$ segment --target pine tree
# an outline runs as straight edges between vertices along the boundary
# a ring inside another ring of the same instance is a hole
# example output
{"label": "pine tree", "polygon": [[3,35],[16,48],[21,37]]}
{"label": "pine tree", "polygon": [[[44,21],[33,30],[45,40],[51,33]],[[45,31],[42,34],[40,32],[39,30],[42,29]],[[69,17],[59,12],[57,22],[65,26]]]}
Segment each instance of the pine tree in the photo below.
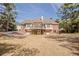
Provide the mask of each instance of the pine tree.
{"label": "pine tree", "polygon": [[16,16],[15,8],[15,4],[11,3],[1,3],[0,5],[4,7],[5,8],[1,8],[2,10],[0,13],[1,17],[0,15],[0,25],[1,31],[12,31],[16,30],[16,24],[15,20]]}
{"label": "pine tree", "polygon": [[[59,12],[58,12],[61,17],[61,19],[63,19],[61,20],[62,21],[62,20],[66,22],[63,24],[63,22],[61,22],[60,27],[63,26],[64,29],[66,30],[66,32],[79,32],[79,4],[76,3],[66,3],[62,5],[61,8],[59,9]],[[62,23],[63,25],[61,25]],[[64,26],[63,26],[64,25]]]}

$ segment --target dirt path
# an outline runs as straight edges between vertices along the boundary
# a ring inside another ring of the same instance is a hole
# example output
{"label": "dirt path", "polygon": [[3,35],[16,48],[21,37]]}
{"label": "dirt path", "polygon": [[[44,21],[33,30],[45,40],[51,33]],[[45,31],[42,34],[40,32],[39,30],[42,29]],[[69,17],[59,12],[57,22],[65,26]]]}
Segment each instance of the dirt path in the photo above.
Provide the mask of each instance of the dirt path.
{"label": "dirt path", "polygon": [[34,36],[28,37],[29,41],[28,44],[29,42],[29,47],[34,47],[39,49],[40,51],[41,52],[37,55],[47,55],[51,56],[51,55],[55,56],[59,55],[63,56],[61,55],[66,55],[67,56],[72,55],[70,50],[63,47],[59,46],[59,42],[58,42],[54,40],[52,41],[48,40],[50,39],[44,38],[44,36],[43,36],[37,35],[39,36]]}
{"label": "dirt path", "polygon": [[27,36],[27,37],[23,39],[19,39],[7,40],[3,41],[1,40],[0,42],[3,43],[14,44],[18,44],[23,46],[21,47],[28,48],[35,48],[39,50],[41,52],[36,55],[41,56],[39,55],[44,56],[46,56],[44,55],[51,56],[68,56],[73,55],[70,50],[61,46],[59,46],[59,42],[55,41],[56,40],[51,41],[43,36],[41,35],[29,35],[31,36]]}

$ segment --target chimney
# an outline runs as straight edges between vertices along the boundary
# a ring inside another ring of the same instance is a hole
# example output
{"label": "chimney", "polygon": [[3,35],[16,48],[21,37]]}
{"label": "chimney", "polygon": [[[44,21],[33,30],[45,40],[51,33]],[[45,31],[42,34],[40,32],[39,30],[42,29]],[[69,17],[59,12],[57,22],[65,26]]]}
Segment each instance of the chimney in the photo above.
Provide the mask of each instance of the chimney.
{"label": "chimney", "polygon": [[43,16],[41,16],[41,20],[43,20]]}

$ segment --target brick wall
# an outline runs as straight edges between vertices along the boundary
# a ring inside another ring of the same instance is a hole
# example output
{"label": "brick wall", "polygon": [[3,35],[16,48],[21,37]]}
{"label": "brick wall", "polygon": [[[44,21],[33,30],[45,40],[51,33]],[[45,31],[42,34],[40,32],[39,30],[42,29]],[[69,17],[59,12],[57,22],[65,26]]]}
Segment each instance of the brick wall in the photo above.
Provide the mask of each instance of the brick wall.
{"label": "brick wall", "polygon": [[59,26],[60,25],[56,24],[51,25],[53,26],[53,30],[51,31],[58,33],[59,31]]}

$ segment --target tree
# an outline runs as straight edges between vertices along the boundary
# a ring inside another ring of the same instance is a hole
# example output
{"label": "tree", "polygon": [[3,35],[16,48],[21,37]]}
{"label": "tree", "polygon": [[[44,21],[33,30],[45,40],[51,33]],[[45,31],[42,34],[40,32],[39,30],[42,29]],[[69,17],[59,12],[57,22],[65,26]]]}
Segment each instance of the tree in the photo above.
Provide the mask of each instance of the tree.
{"label": "tree", "polygon": [[0,23],[1,25],[2,23],[1,28],[2,30],[0,31],[11,31],[16,30],[16,24],[15,20],[16,16],[15,8],[15,4],[11,3],[1,3],[0,5],[4,7],[4,9],[3,7],[1,13],[0,11],[1,16],[0,17],[0,21],[3,21],[1,22]]}
{"label": "tree", "polygon": [[[62,20],[61,19],[62,22],[60,24],[60,28],[62,26],[66,31],[67,32],[79,32],[79,4],[75,3],[66,3],[62,5],[59,10],[58,13],[60,16]],[[64,21],[66,22],[63,22]],[[63,25],[63,23],[64,23],[64,24]]]}

